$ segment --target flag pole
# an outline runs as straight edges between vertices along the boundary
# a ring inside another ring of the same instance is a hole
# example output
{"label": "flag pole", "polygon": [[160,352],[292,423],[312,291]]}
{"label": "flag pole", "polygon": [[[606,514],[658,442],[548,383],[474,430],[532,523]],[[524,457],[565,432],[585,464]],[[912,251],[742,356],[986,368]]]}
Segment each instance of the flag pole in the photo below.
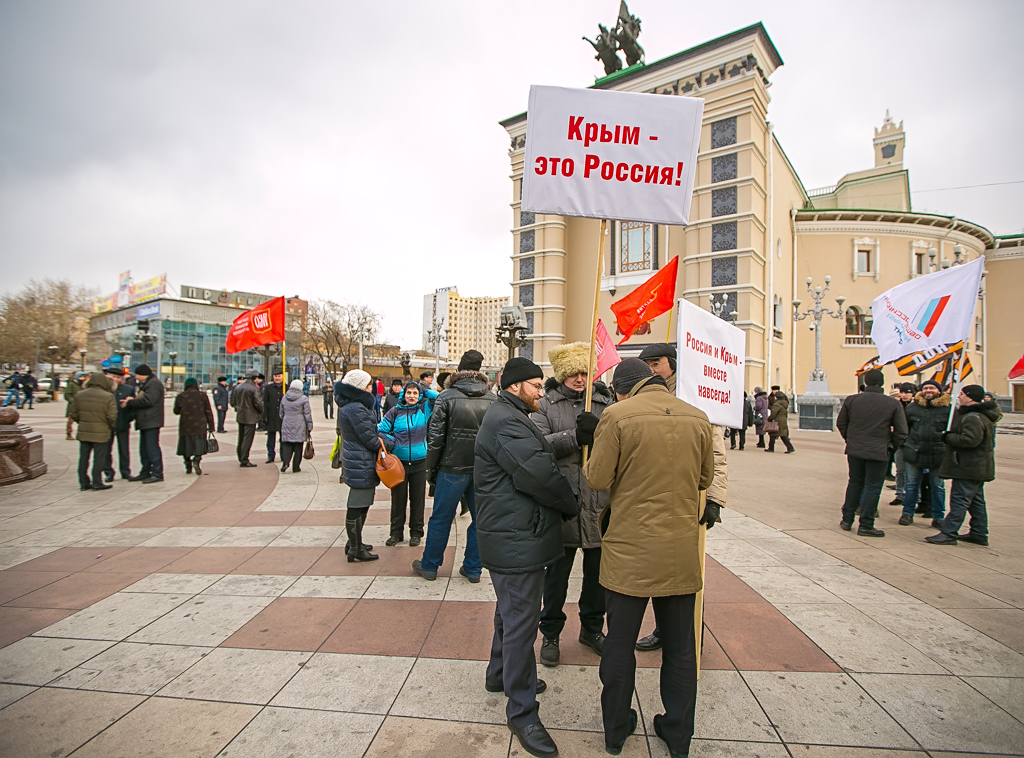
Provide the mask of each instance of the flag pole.
{"label": "flag pole", "polygon": [[669,311],[669,315],[667,332],[666,337],[666,343],[672,342],[671,337],[672,316],[674,312],[676,305],[677,304],[673,303],[673,307]]}
{"label": "flag pole", "polygon": [[282,343],[282,388],[286,387],[288,379],[286,372],[286,339]]}
{"label": "flag pole", "polygon": [[953,384],[951,388],[951,395],[950,412],[948,417],[946,431],[950,431],[955,411],[958,405],[958,396],[957,387],[961,382],[961,377],[966,350],[966,340],[964,346],[961,350],[959,358],[956,365]]}
{"label": "flag pole", "polygon": [[[596,333],[599,311],[599,305],[601,278],[603,267],[603,260],[607,223],[607,219],[602,219],[600,228],[599,247],[597,259],[594,303],[590,335],[590,348],[588,370],[588,376],[585,399],[585,411],[590,413],[592,400],[593,384],[593,374],[596,362]],[[588,455],[588,447],[584,446],[582,453],[582,464],[586,466]]]}

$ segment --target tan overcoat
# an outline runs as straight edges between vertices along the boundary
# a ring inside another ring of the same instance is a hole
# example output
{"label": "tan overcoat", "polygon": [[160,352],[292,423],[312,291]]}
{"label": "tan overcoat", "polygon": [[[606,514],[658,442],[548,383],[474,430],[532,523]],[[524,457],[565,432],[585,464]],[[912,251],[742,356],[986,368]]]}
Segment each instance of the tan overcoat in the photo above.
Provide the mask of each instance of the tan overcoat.
{"label": "tan overcoat", "polygon": [[610,489],[609,522],[602,541],[600,583],[609,590],[636,597],[658,597],[696,593],[702,589],[701,561],[698,544],[699,522],[704,501],[703,494],[714,478],[713,428],[703,412],[673,396],[665,387],[645,380],[634,387],[628,398],[606,408],[597,427],[592,452],[583,473],[593,490]]}

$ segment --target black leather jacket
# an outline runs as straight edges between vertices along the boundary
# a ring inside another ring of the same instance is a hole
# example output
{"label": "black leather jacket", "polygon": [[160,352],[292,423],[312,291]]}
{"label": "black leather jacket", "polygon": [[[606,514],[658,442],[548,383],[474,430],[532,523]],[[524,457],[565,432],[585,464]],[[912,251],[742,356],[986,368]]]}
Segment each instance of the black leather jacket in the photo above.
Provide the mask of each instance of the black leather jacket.
{"label": "black leather jacket", "polygon": [[428,428],[426,465],[429,479],[433,480],[439,470],[449,474],[462,475],[472,475],[474,467],[474,446],[477,434],[485,414],[496,398],[488,392],[487,378],[479,372],[466,371],[456,373],[452,378],[450,388],[441,393],[434,402],[434,408]]}

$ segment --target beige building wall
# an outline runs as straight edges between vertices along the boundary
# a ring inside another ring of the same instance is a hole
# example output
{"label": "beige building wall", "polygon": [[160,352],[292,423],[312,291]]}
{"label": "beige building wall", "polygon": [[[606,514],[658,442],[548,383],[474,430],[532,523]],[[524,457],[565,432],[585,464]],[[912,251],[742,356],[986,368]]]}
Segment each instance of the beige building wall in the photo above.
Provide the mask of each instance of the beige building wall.
{"label": "beige building wall", "polygon": [[1021,285],[1024,281],[1024,235],[996,238],[995,244],[986,253],[986,274],[983,284],[985,292],[985,325],[983,338],[986,351],[988,376],[986,388],[1010,399],[1013,411],[1024,412],[1024,376],[1011,381],[1007,378],[1010,370],[1024,353],[1024,300],[1021,296]]}
{"label": "beige building wall", "polygon": [[[870,302],[884,290],[932,270],[929,250],[936,249],[935,266],[954,259],[954,246],[960,246],[964,262],[985,254],[1004,272],[997,285],[988,277],[989,296],[978,305],[977,334],[967,345],[977,381],[985,384],[988,362],[1001,378],[1024,349],[1007,329],[990,335],[990,356],[985,357],[985,323],[1019,323],[1020,307],[1006,282],[1024,280],[1021,238],[1008,239],[999,252],[991,232],[962,218],[912,213],[908,174],[903,165],[906,132],[888,114],[873,136],[875,166],[846,174],[835,186],[807,192],[768,123],[769,77],[782,61],[762,25],[757,24],[646,66],[600,79],[594,88],[706,98],[690,224],[685,227],[659,226],[651,229],[649,267],[623,272],[620,250],[622,222],[609,222],[603,255],[598,263],[601,221],[519,213],[527,113],[502,121],[511,138],[513,302],[522,302],[530,317],[529,343],[519,352],[546,367],[548,349],[562,342],[589,339],[595,287],[600,266],[599,315],[617,342],[610,304],[628,294],[674,257],[680,257],[676,293],[707,310],[710,296],[728,296],[725,315],[746,333],[747,388],[777,384],[792,395],[803,393],[816,359],[810,319],[794,321],[793,300],[801,300],[801,311],[814,306],[805,282],[809,275],[818,286],[831,274],[831,288],[823,305],[837,311],[836,294],[847,298],[840,318],[826,318],[822,325],[823,363],[833,393],[842,395],[857,391],[856,369],[878,354],[870,336]],[[675,340],[668,314],[658,317],[619,348],[620,356],[636,355],[647,344]],[[886,380],[896,381],[896,369],[889,367]]]}

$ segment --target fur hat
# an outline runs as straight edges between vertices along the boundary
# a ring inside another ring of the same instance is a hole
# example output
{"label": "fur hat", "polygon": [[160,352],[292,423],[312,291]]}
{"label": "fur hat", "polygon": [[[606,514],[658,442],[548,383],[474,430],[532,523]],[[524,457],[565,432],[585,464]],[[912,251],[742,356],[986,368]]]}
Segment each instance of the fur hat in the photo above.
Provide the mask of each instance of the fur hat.
{"label": "fur hat", "polygon": [[590,343],[584,342],[575,342],[552,347],[548,353],[548,358],[551,364],[555,379],[561,383],[568,377],[581,373],[587,374],[589,366],[590,349]]}
{"label": "fur hat", "polygon": [[343,384],[349,385],[361,390],[365,390],[369,385],[371,381],[371,376],[365,371],[358,369],[354,369],[347,372],[342,380]]}

